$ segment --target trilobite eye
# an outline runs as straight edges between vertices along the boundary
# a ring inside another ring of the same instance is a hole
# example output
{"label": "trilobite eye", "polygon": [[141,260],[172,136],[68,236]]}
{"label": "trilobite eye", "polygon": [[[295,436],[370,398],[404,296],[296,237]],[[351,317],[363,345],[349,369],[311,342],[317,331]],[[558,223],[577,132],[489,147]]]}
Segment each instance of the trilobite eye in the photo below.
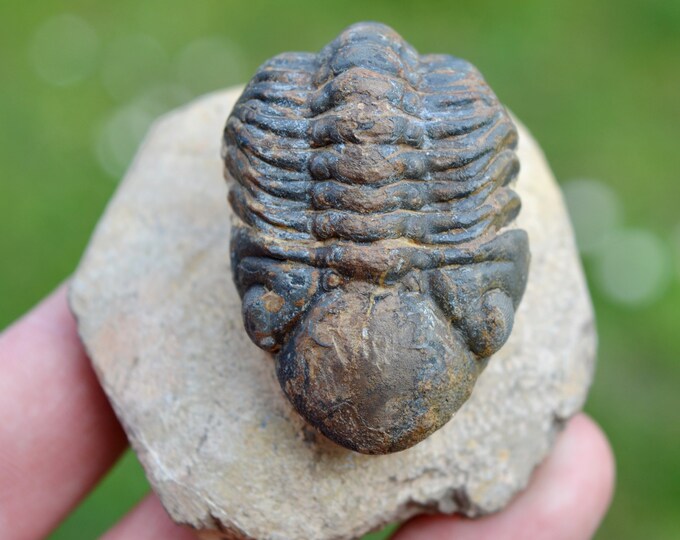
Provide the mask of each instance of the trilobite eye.
{"label": "trilobite eye", "polygon": [[243,297],[243,306],[244,324],[249,337],[262,349],[273,352],[280,348],[280,344],[275,336],[278,325],[277,314],[283,306],[284,300],[280,295],[262,286],[252,286]]}
{"label": "trilobite eye", "polygon": [[498,351],[507,340],[511,332],[514,320],[514,310],[512,301],[508,295],[497,288],[486,293],[473,304],[466,314],[463,325],[466,332],[471,350],[480,357],[488,357]]}
{"label": "trilobite eye", "polygon": [[274,261],[267,259],[249,257],[242,260],[236,269],[236,278],[240,289],[244,291],[242,302],[242,309],[245,329],[255,344],[266,351],[277,352],[285,341],[290,331],[307,309],[311,301],[319,291],[320,272],[306,265]]}

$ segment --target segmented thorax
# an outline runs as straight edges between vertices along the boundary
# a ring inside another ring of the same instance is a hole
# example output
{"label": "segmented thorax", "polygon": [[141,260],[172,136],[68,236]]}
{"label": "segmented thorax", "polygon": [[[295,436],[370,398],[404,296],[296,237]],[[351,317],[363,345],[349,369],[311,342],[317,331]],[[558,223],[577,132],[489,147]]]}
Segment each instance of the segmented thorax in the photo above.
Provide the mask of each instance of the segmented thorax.
{"label": "segmented thorax", "polygon": [[[231,177],[230,202],[234,212],[232,259],[235,282],[243,298],[245,327],[258,346],[277,353],[277,365],[282,386],[297,409],[335,441],[365,452],[373,443],[355,443],[324,428],[331,410],[344,410],[343,422],[352,417],[356,439],[381,428],[377,423],[400,423],[383,411],[394,400],[380,384],[401,388],[394,380],[371,383],[371,388],[344,388],[330,372],[319,381],[310,380],[311,349],[320,348],[325,367],[338,359],[359,372],[382,362],[393,365],[405,345],[389,339],[390,323],[426,325],[409,338],[432,356],[459,358],[444,361],[432,374],[412,377],[435,377],[442,388],[452,387],[451,377],[468,380],[460,373],[444,373],[464,356],[475,360],[464,371],[476,375],[481,361],[504,343],[526,282],[528,247],[524,232],[506,228],[520,210],[519,198],[508,185],[517,174],[516,131],[508,115],[476,69],[466,61],[445,55],[420,55],[394,31],[380,24],[363,23],[350,27],[318,54],[286,53],[265,62],[247,86],[227,122],[224,137],[224,159]],[[385,426],[383,444],[399,450],[405,429]],[[359,327],[334,334],[326,326],[352,326],[336,314],[344,310]],[[362,413],[360,391],[382,395]],[[309,395],[310,386],[333,386],[330,394]],[[471,382],[455,401],[458,407],[471,391]],[[399,413],[423,418],[425,411],[406,413],[402,406]],[[422,432],[435,430],[442,422],[438,419]],[[413,320],[398,311],[421,314]],[[310,401],[325,411],[310,411]]]}

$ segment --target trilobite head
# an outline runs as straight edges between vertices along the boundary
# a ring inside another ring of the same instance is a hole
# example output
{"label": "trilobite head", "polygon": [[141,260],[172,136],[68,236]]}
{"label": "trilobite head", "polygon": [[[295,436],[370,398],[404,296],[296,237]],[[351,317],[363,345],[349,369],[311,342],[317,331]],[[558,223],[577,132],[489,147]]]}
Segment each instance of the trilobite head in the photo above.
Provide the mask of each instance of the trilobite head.
{"label": "trilobite head", "polygon": [[286,53],[264,63],[245,89],[225,125],[223,150],[233,212],[231,251],[234,280],[242,299],[245,328],[256,345],[274,354],[280,386],[299,413],[331,439],[348,448],[365,453],[388,453],[411,447],[445,424],[467,399],[488,358],[506,342],[526,283],[529,257],[527,234],[511,225],[521,206],[510,186],[520,167],[514,151],[518,135],[507,113],[473,65],[447,55],[420,55],[397,34],[382,24],[360,23],[350,27],[318,54]]}

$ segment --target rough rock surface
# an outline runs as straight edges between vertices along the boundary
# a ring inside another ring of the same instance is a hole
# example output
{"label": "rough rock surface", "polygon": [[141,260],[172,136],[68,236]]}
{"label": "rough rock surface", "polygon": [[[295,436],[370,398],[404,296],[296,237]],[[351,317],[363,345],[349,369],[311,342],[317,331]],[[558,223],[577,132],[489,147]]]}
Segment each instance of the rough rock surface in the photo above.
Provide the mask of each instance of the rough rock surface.
{"label": "rough rock surface", "polygon": [[363,456],[335,445],[308,427],[294,411],[279,388],[271,358],[251,343],[242,326],[239,298],[233,286],[229,266],[229,215],[219,153],[220,132],[240,89],[211,94],[157,121],[100,223],[73,282],[70,296],[81,334],[103,386],[115,408],[156,492],[174,520],[198,529],[205,538],[310,539],[351,539],[387,523],[425,511],[460,512],[473,517],[500,509],[528,482],[532,470],[546,455],[562,423],[582,406],[592,375],[596,342],[591,307],[562,198],[539,148],[521,125],[519,155],[523,167],[516,187],[524,204],[517,224],[529,232],[532,249],[531,275],[512,335],[481,376],[470,399],[446,426],[412,449],[385,456]]}

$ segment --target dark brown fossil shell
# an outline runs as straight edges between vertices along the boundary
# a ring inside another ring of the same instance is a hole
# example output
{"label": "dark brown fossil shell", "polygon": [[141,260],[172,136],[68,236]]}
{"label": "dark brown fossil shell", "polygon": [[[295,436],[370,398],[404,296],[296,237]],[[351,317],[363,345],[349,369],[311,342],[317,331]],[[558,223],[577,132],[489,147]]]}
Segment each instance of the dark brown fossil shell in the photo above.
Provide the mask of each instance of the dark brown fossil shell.
{"label": "dark brown fossil shell", "polygon": [[411,447],[445,424],[467,399],[488,358],[506,342],[526,284],[529,258],[526,232],[508,227],[520,210],[520,200],[508,185],[518,173],[517,131],[502,105],[471,63],[446,55],[420,55],[388,26],[362,22],[350,27],[319,53],[284,53],[264,63],[244,90],[225,126],[223,156],[232,183],[229,198],[234,214],[231,257],[235,283],[242,298],[246,331],[258,347],[274,353],[280,386],[299,413],[333,441],[362,453],[389,453]]}

